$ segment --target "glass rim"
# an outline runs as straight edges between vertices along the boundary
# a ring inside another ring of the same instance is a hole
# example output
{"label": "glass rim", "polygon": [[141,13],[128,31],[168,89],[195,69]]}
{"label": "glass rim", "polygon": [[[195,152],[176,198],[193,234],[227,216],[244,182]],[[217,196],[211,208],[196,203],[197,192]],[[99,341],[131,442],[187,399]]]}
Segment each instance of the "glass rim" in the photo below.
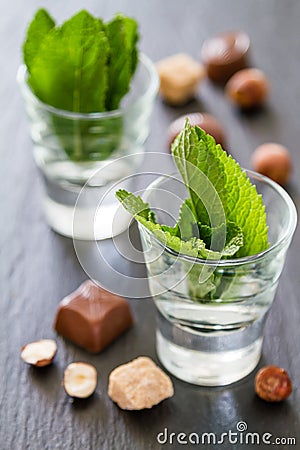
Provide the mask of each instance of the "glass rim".
{"label": "glass rim", "polygon": [[[83,120],[107,118],[112,118],[121,116],[128,107],[118,109],[109,111],[97,112],[83,113],[64,110],[48,104],[40,100],[33,92],[26,82],[26,77],[28,72],[25,64],[21,64],[17,71],[17,80],[19,84],[25,92],[28,97],[34,102],[50,113],[65,117],[71,119],[79,119]],[[150,77],[150,82],[148,87],[145,92],[134,101],[130,106],[134,105],[149,97],[154,97],[158,91],[159,87],[159,78],[153,62],[148,56],[141,52],[139,52],[139,61],[146,69]]]}
{"label": "glass rim", "polygon": [[[138,223],[139,228],[143,230],[145,229],[161,247],[163,247],[165,251],[171,255],[183,260],[190,262],[209,265],[210,266],[233,266],[256,262],[275,250],[281,246],[287,241],[292,238],[294,232],[297,224],[297,211],[294,203],[290,196],[282,186],[265,176],[249,169],[243,169],[246,173],[271,187],[285,202],[287,204],[289,213],[289,220],[288,225],[280,239],[263,251],[253,255],[238,258],[211,260],[213,259],[205,259],[191,256],[176,252],[165,245],[149,230],[144,225],[139,222]],[[143,195],[144,200],[148,201],[147,194],[149,194],[150,190],[156,187],[168,178],[172,178],[178,180],[172,173],[167,175],[163,175],[158,178],[149,184],[146,188]]]}

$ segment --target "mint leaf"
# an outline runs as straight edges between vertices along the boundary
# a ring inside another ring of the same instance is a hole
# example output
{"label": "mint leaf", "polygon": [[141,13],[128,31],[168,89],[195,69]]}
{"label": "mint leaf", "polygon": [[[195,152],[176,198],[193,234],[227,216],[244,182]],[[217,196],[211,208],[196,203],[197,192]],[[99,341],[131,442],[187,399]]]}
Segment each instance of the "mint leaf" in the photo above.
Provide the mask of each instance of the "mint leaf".
{"label": "mint leaf", "polygon": [[199,241],[197,244],[195,237],[188,242],[182,241],[178,235],[178,228],[177,226],[173,228],[165,225],[156,224],[154,213],[150,211],[149,204],[144,202],[140,197],[128,192],[125,190],[117,190],[116,196],[126,210],[135,217],[135,219],[145,226],[148,230],[154,234],[159,241],[172,250],[178,253],[182,253],[187,255],[197,257],[200,249],[205,249],[205,244]]}
{"label": "mint leaf", "polygon": [[[187,277],[187,281],[189,288],[189,293],[194,301],[205,300],[212,301],[216,299],[222,298],[222,300],[228,295],[226,291],[232,292],[232,287],[236,278],[235,275],[228,280],[228,274],[226,274],[226,278],[216,270],[214,266],[210,266],[198,263],[186,266]],[[213,245],[221,244],[223,249],[219,257],[220,258],[232,258],[243,244],[243,235],[241,229],[231,222],[228,223],[222,225],[217,229],[210,229],[207,225],[199,226],[201,238],[210,246],[212,235],[213,237]],[[223,240],[226,233],[226,243],[224,249],[223,246]],[[220,243],[217,242],[220,237]]]}
{"label": "mint leaf", "polygon": [[23,45],[23,51],[24,61],[26,65],[29,72],[30,73],[35,58],[38,53],[41,44],[44,38],[48,33],[55,25],[55,22],[45,9],[39,9],[35,15],[27,31],[26,39]]}
{"label": "mint leaf", "polygon": [[106,108],[109,110],[117,109],[122,98],[129,90],[131,80],[137,64],[137,53],[136,44],[138,39],[137,24],[135,20],[118,14],[105,27],[110,47],[110,53],[108,71],[108,90],[106,100]]}
{"label": "mint leaf", "polygon": [[189,294],[194,301],[205,301],[214,299],[214,294],[216,293],[217,287],[220,281],[214,274],[212,268],[203,264],[186,264],[187,281],[189,290]]}
{"label": "mint leaf", "polygon": [[190,199],[186,199],[182,204],[179,213],[178,223],[177,223],[181,239],[185,240],[189,240],[193,237],[199,237],[199,232],[197,224],[197,220],[193,212],[193,206]]}
{"label": "mint leaf", "polygon": [[[29,73],[28,83],[35,95],[43,102],[63,110],[85,113],[98,112],[117,109],[123,96],[129,91],[131,81],[138,62],[138,55],[137,42],[139,37],[137,22],[133,19],[120,14],[105,25],[101,19],[95,18],[85,10],[79,12],[61,26],[57,28],[54,21],[45,9],[38,10],[29,26],[23,46],[23,57]],[[93,143],[85,154],[77,152],[76,158],[69,149],[65,149],[72,159],[88,159],[90,154],[92,159],[104,159],[96,153]],[[118,125],[114,123],[110,135],[113,135],[115,126],[119,129],[123,126],[119,118]],[[104,154],[110,154],[112,150],[109,144]],[[102,127],[95,126],[100,133],[102,138]],[[103,134],[108,135],[110,131],[106,129]]]}
{"label": "mint leaf", "polygon": [[226,227],[226,244],[222,252],[223,257],[231,257],[235,255],[236,255],[240,248],[242,248],[244,243],[244,236],[241,228],[233,223],[234,222],[227,222]]}
{"label": "mint leaf", "polygon": [[78,112],[86,112],[105,111],[105,94],[107,87],[107,69],[106,65],[109,49],[101,20],[93,18],[87,11],[81,11],[58,28],[52,29],[43,39],[33,62],[28,82],[37,96],[44,102],[61,109]]}
{"label": "mint leaf", "polygon": [[[243,246],[243,234],[241,228],[237,226],[232,222],[228,222],[226,223],[214,228],[213,229],[206,225],[199,224],[200,235],[202,239],[208,247],[212,250],[221,252],[223,257],[227,257],[235,255],[238,250]],[[225,243],[223,242],[225,237]]]}
{"label": "mint leaf", "polygon": [[216,144],[213,138],[197,127],[192,128],[187,121],[183,130],[173,143],[172,150],[175,162],[183,178],[185,184],[190,194],[191,204],[198,223],[213,228],[217,227],[228,222],[232,222],[241,229],[243,237],[243,245],[236,254],[237,257],[248,256],[261,252],[268,247],[268,238],[265,208],[261,196],[257,192],[255,187],[236,161],[222,150],[221,146]]}
{"label": "mint leaf", "polygon": [[140,196],[135,196],[134,194],[130,193],[123,189],[119,189],[115,194],[117,198],[122,204],[125,209],[132,215],[135,217],[138,216],[150,221],[151,222],[156,223],[155,217],[154,213],[150,211],[149,204],[143,201]]}
{"label": "mint leaf", "polygon": [[253,255],[261,252],[265,250],[269,247],[268,236],[268,228],[267,224],[265,206],[263,202],[262,196],[258,194],[255,185],[252,185],[250,180],[246,174],[231,156],[228,157],[225,152],[224,153],[220,146],[217,150],[219,159],[224,163],[224,167],[227,177],[226,189],[227,193],[225,203],[226,217],[238,225],[242,229],[244,242],[243,247],[237,252],[236,257],[241,257]]}
{"label": "mint leaf", "polygon": [[209,146],[202,140],[200,140],[195,127],[193,129],[187,121],[185,127],[177,137],[172,146],[172,155],[190,195],[191,208],[198,222],[208,226],[217,227],[226,221],[225,213],[220,195],[224,187],[225,180],[224,167],[222,163],[216,159],[210,148],[215,145],[212,137],[212,141]]}
{"label": "mint leaf", "polygon": [[[158,240],[164,245],[177,253],[180,253],[188,256],[197,257],[205,259],[221,259],[223,252],[217,251],[213,251],[207,248],[204,241],[200,238],[196,237],[191,237],[187,240],[182,239],[180,224],[183,224],[180,219],[174,228],[165,225],[161,225],[156,222],[154,213],[149,209],[149,204],[144,202],[140,196],[137,196],[124,190],[117,190],[116,196],[126,210],[138,221],[151,232],[155,235]],[[228,256],[237,250],[240,236],[234,236],[234,232],[228,244],[224,249],[224,255]],[[186,207],[188,208],[187,203],[183,203],[186,205],[181,209],[183,215]]]}
{"label": "mint leaf", "polygon": [[[246,256],[265,250],[268,246],[268,239],[265,208],[262,199],[240,166],[217,145],[214,140],[198,127],[191,128],[190,124],[186,122],[184,129],[177,138],[172,148],[174,158],[190,196],[182,202],[177,223],[173,228],[156,223],[155,215],[141,198],[125,191],[118,191],[116,195],[128,211],[164,245],[175,252],[197,258],[196,262],[185,258],[182,263],[185,269],[189,294],[194,301],[228,301],[239,296],[241,287],[240,279],[244,276],[243,270],[224,273],[217,268],[219,259]],[[214,264],[207,264],[199,259],[216,260]]]}
{"label": "mint leaf", "polygon": [[237,226],[232,222],[224,223],[217,227],[211,228],[207,225],[204,225],[200,223],[197,224],[196,219],[192,211],[191,199],[186,199],[181,206],[177,225],[180,237],[184,240],[190,240],[193,236],[201,239],[205,243],[206,247],[221,257],[226,257],[233,256],[243,244],[243,234],[241,228]]}

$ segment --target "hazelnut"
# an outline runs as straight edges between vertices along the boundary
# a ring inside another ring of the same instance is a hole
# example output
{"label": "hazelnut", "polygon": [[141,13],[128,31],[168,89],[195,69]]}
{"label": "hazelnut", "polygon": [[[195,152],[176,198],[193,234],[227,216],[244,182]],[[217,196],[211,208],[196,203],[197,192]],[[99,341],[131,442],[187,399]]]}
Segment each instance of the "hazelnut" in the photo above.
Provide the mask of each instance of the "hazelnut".
{"label": "hazelnut", "polygon": [[21,348],[21,359],[28,364],[38,367],[42,367],[47,366],[51,364],[54,358],[57,351],[57,345],[55,341],[50,339],[45,339],[30,343],[29,343]]}
{"label": "hazelnut", "polygon": [[292,383],[287,372],[282,368],[272,365],[270,366],[266,366],[259,370],[255,378],[255,390],[258,396],[262,399],[269,402],[277,402],[281,401],[285,399],[291,394],[292,390]]}
{"label": "hazelnut", "polygon": [[203,129],[206,133],[210,134],[215,139],[216,143],[221,145],[223,148],[225,145],[225,141],[224,132],[222,127],[219,121],[213,116],[206,113],[202,113],[196,112],[181,116],[172,122],[169,127],[167,133],[168,145],[170,149],[173,142],[184,126],[186,118],[188,118],[191,125],[194,126],[196,125]]}
{"label": "hazelnut", "polygon": [[225,88],[227,96],[231,99],[232,102],[241,108],[245,109],[249,109],[260,106],[264,103],[269,92],[270,88],[269,82],[265,74],[260,70],[251,68],[253,69],[247,69],[241,70],[234,74],[229,80]]}
{"label": "hazelnut", "polygon": [[94,392],[96,388],[97,384],[97,372],[96,368],[92,365],[87,363],[79,362],[75,362],[68,365],[64,373],[63,385],[67,394],[74,398],[86,398],[91,396]]}
{"label": "hazelnut", "polygon": [[256,148],[251,158],[251,163],[254,170],[270,178],[274,181],[282,185],[288,182],[292,171],[292,162],[291,157],[287,148],[279,144],[273,143],[266,143]]}

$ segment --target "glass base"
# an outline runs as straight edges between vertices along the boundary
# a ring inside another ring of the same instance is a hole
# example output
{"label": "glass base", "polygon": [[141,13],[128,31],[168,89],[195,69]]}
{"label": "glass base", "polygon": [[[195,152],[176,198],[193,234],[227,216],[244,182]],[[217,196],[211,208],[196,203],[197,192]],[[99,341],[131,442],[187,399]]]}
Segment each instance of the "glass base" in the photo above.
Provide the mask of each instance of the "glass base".
{"label": "glass base", "polygon": [[87,184],[83,187],[72,183],[62,183],[44,176],[46,192],[46,196],[44,200],[44,210],[47,222],[58,233],[74,239],[85,240],[101,240],[111,238],[121,233],[127,229],[131,220],[131,216],[124,209],[115,197],[115,191],[120,187],[130,190],[130,179],[121,184],[117,182],[112,182],[102,186],[92,183],[95,178],[91,178]]}
{"label": "glass base", "polygon": [[[78,208],[58,203],[47,197],[44,201],[44,210],[47,222],[54,231],[65,236],[81,240],[104,240],[119,235],[127,229],[132,218],[126,214],[119,213],[119,204],[112,204],[97,208]],[[118,220],[115,219],[118,214]]]}
{"label": "glass base", "polygon": [[169,372],[178,378],[189,383],[205,386],[218,386],[227,385],[237,381],[243,378],[253,371],[260,359],[263,339],[261,335],[257,336],[261,324],[255,324],[251,325],[245,329],[240,329],[236,331],[213,333],[190,332],[182,327],[168,321],[160,315],[158,322],[158,327],[156,335],[156,346],[157,354],[161,362]]}

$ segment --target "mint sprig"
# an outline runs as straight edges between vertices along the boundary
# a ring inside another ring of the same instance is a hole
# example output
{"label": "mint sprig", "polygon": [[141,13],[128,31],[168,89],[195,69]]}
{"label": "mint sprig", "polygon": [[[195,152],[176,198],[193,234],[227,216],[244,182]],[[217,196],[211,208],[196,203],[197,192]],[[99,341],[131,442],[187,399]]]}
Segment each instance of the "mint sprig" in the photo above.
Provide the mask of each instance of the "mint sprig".
{"label": "mint sprig", "polygon": [[264,251],[268,246],[268,232],[265,209],[261,196],[257,192],[256,188],[250,181],[245,172],[233,158],[222,150],[221,146],[216,144],[213,138],[198,127],[191,127],[187,120],[184,128],[172,145],[172,152],[176,164],[181,174],[190,196],[191,207],[198,223],[212,228],[230,222],[241,228],[243,236],[243,244],[237,252],[236,257],[249,256]]}
{"label": "mint sprig", "polygon": [[230,301],[232,292],[240,292],[239,273],[225,273],[215,269],[215,264],[208,265],[199,258],[214,260],[227,259],[252,255],[264,251],[268,246],[268,232],[265,208],[262,199],[246,174],[232,157],[226,154],[213,138],[197,127],[192,127],[187,120],[185,127],[174,142],[172,149],[174,160],[180,172],[189,195],[182,203],[176,225],[172,227],[157,223],[154,211],[138,196],[121,189],[115,194],[126,210],[165,246],[177,253],[198,258],[197,263],[188,259],[183,262],[187,276],[187,284],[190,297],[195,301]]}
{"label": "mint sprig", "polygon": [[230,227],[231,231],[228,235],[230,238],[221,251],[214,251],[209,249],[200,237],[192,236],[185,240],[181,238],[182,229],[180,220],[174,227],[158,224],[156,221],[155,213],[149,209],[149,204],[144,202],[140,197],[121,189],[116,192],[116,196],[126,210],[147,229],[154,234],[157,239],[165,246],[177,253],[197,258],[217,260],[224,256],[232,256],[239,249],[242,242],[242,237],[241,230],[237,227]]}
{"label": "mint sprig", "polygon": [[82,113],[91,112],[101,112],[118,108],[123,97],[129,90],[131,81],[137,65],[137,47],[138,35],[137,24],[135,20],[119,14],[106,24],[99,18],[95,18],[85,10],[80,11],[60,26],[56,26],[54,21],[45,9],[38,10],[29,27],[23,47],[23,57],[29,73],[28,83],[36,96],[45,103],[60,109]]}
{"label": "mint sprig", "polygon": [[153,212],[147,204],[141,198],[123,190],[119,190],[116,195],[124,207],[128,211],[166,246],[179,253],[201,258],[216,259],[249,256],[264,251],[268,246],[268,232],[265,208],[261,196],[237,162],[217,145],[214,139],[197,126],[192,127],[187,120],[184,128],[175,141],[172,147],[172,153],[176,164],[181,174],[190,197],[185,200],[181,206],[177,224],[172,228],[157,223]]}
{"label": "mint sprig", "polygon": [[92,17],[87,11],[81,11],[60,27],[51,29],[42,41],[32,63],[29,74],[28,83],[38,98],[44,102],[58,108],[75,112],[103,111],[105,107],[105,93],[107,89],[107,62],[109,50],[107,38],[103,30],[103,25],[101,21]]}
{"label": "mint sprig", "polygon": [[[137,65],[138,55],[137,45],[138,37],[138,26],[134,19],[121,15],[116,15],[109,23],[105,23],[99,18],[94,17],[84,9],[58,27],[45,9],[39,9],[29,26],[23,48],[24,61],[28,71],[28,84],[33,92],[42,102],[60,109],[80,113],[104,112],[108,110],[118,109],[122,99],[129,89]],[[109,117],[73,118],[58,114],[51,114],[48,122],[49,134],[54,134],[60,150],[71,160],[80,162],[105,160],[122,145],[123,125],[122,114]]]}

